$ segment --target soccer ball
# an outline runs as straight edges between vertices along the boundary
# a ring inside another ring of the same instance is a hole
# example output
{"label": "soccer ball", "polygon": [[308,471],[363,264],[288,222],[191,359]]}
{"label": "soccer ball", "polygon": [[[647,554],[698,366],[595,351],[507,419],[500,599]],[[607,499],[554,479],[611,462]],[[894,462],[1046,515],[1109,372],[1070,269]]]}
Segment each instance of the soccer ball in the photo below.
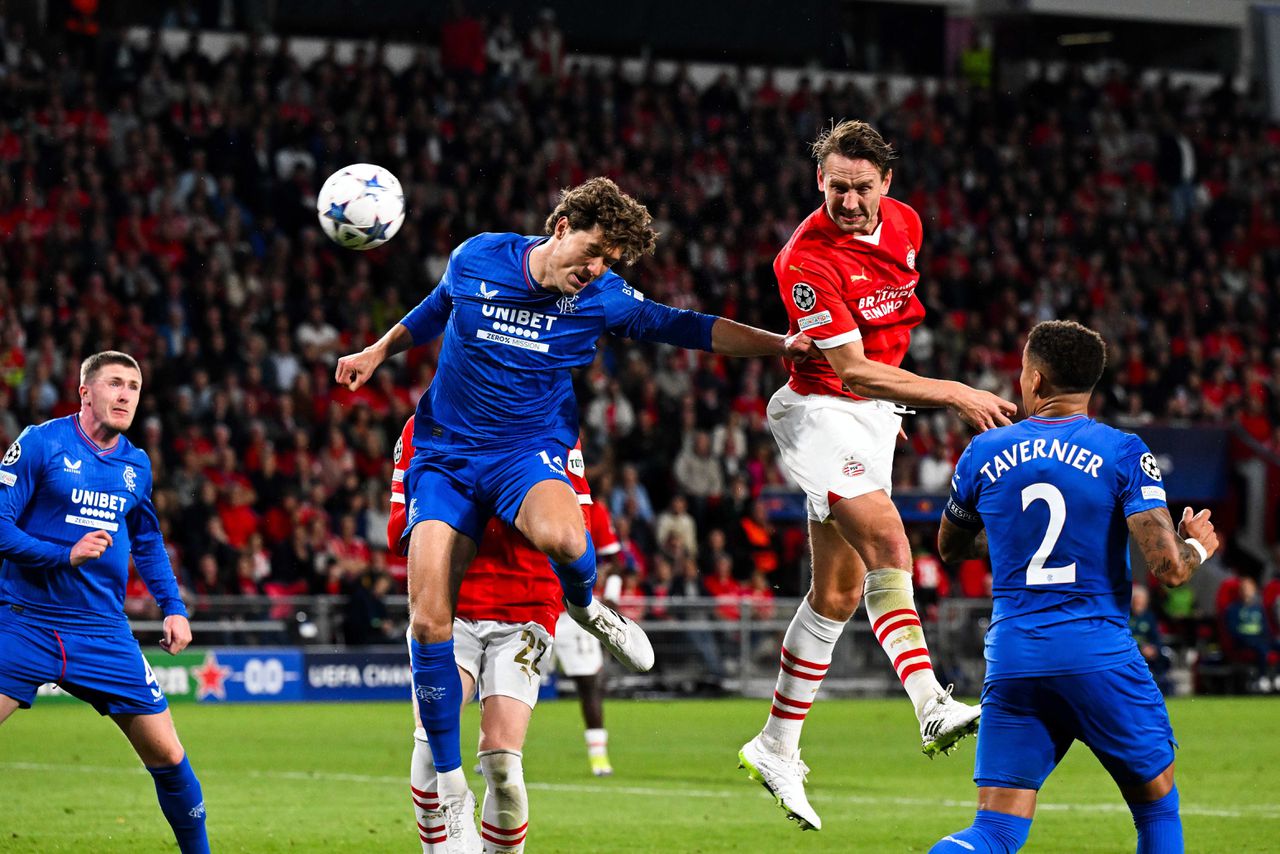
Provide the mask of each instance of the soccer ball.
{"label": "soccer ball", "polygon": [[326,180],[317,197],[317,213],[322,229],[334,242],[346,248],[364,251],[382,245],[397,233],[405,219],[404,195],[398,179],[388,170],[375,164],[357,163],[340,169]]}

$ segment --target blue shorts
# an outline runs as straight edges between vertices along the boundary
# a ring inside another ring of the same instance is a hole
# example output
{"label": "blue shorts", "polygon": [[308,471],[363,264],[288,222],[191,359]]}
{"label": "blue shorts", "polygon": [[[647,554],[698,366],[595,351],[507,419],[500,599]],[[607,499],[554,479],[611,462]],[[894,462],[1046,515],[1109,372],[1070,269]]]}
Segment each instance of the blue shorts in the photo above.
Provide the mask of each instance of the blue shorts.
{"label": "blue shorts", "polygon": [[107,635],[84,635],[38,626],[14,613],[9,605],[0,607],[0,694],[13,698],[23,708],[30,708],[42,683],[54,683],[74,696],[90,704],[101,714],[156,714],[168,709],[167,701],[135,638],[126,630]]}
{"label": "blue shorts", "polygon": [[417,449],[405,474],[406,524],[400,543],[406,544],[413,527],[420,522],[430,520],[443,521],[478,544],[490,517],[495,516],[512,526],[525,496],[534,485],[548,479],[560,481],[572,487],[565,470],[569,448],[552,439],[538,439],[496,451],[478,452],[451,450]]}
{"label": "blue shorts", "polygon": [[1076,739],[1087,745],[1120,786],[1144,784],[1160,775],[1174,760],[1175,741],[1164,700],[1143,660],[1137,659],[1113,670],[1071,675],[1000,679],[984,685],[974,776],[977,786],[1038,790]]}

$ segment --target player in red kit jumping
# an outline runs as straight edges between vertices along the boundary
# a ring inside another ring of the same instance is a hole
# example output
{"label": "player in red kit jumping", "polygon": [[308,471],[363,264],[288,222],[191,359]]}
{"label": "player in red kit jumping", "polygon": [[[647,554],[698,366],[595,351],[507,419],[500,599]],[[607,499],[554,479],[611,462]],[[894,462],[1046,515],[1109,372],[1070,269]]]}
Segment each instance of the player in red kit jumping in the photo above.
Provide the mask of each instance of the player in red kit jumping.
{"label": "player in red kit jumping", "polygon": [[767,420],[780,448],[782,460],[806,492],[814,582],[784,636],[780,672],[765,729],[740,750],[740,764],[773,794],[786,813],[804,829],[820,829],[821,821],[804,794],[806,767],[798,756],[800,731],[832,659],[832,649],[860,600],[865,602],[874,635],[885,650],[914,705],[926,755],[949,752],[958,740],[976,730],[980,709],[956,702],[935,678],[912,591],[910,546],[900,517],[890,497],[893,454],[901,424],[900,405],[949,407],[979,431],[1007,424],[1017,408],[1012,403],[960,383],[924,378],[899,367],[925,310],[916,295],[916,262],[924,232],[915,210],[888,197],[895,153],[874,128],[862,121],[843,121],[822,134],[813,146],[824,204],[802,222],[773,264],[793,334],[808,334],[826,358],[790,365],[791,379],[770,401]]}
{"label": "player in red kit jumping", "polygon": [[[522,749],[543,674],[549,668],[558,615],[562,612],[560,585],[545,556],[517,532],[494,517],[485,528],[476,556],[462,582],[454,624],[455,658],[463,684],[463,698],[470,698],[474,690],[482,706],[478,756],[487,787],[481,811],[480,834],[485,854],[518,854],[523,851],[528,829],[528,799],[523,777]],[[415,742],[411,767],[411,792],[424,854],[445,851],[445,840],[455,833],[449,821],[467,822],[472,817],[441,810],[431,749],[421,723],[415,720]],[[403,476],[411,458],[414,418],[409,418],[396,445],[388,536],[392,548],[399,548],[406,522]],[[579,498],[588,532],[593,530],[592,500],[579,447],[570,451],[565,471]]]}

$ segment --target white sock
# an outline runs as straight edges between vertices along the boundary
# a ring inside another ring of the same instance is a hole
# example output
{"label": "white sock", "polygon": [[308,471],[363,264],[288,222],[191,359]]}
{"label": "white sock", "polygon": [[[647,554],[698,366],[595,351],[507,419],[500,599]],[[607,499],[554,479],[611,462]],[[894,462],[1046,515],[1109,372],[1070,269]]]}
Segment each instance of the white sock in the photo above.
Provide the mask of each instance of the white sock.
{"label": "white sock", "polygon": [[521,752],[512,750],[490,750],[479,753],[479,759],[487,783],[482,808],[481,834],[484,854],[521,854],[524,850],[529,818],[527,792],[524,784]]}
{"label": "white sock", "polygon": [[607,730],[603,728],[593,728],[585,730],[584,735],[587,747],[589,757],[602,756],[607,755],[607,745],[608,737]]}
{"label": "white sock", "polygon": [[418,830],[424,854],[433,854],[438,850],[437,846],[446,841],[446,829],[442,819],[429,820],[426,813],[440,809],[437,791],[437,775],[425,730],[419,727],[414,734],[414,746],[411,762],[411,793]]}
{"label": "white sock", "polygon": [[806,596],[802,601],[785,634],[781,654],[781,662],[772,705],[763,733],[775,742],[778,754],[789,756],[797,751],[804,720],[811,707],[830,664],[834,647],[843,630],[844,622],[827,618],[814,611]]}
{"label": "white sock", "polygon": [[943,692],[934,674],[921,623],[914,601],[911,575],[902,569],[886,568],[868,571],[865,577],[863,598],[873,633],[892,663],[919,716],[926,702]]}

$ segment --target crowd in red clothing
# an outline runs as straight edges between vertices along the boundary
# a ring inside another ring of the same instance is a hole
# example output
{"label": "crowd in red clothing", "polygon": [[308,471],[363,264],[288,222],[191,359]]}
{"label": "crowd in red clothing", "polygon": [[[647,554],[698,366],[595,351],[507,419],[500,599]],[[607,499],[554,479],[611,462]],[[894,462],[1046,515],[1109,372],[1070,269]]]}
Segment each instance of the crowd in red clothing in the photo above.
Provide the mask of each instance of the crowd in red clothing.
{"label": "crowd in red clothing", "polygon": [[[435,286],[454,245],[480,230],[538,231],[560,188],[596,174],[609,175],[648,205],[662,234],[656,256],[622,272],[651,298],[779,330],[785,323],[770,264],[796,224],[820,202],[805,146],[832,116],[866,117],[900,150],[892,192],[922,214],[921,296],[930,314],[915,334],[905,367],[1012,395],[1025,330],[1042,318],[1076,318],[1103,332],[1112,350],[1096,411],[1123,425],[1150,420],[1232,422],[1276,448],[1280,436],[1280,132],[1258,106],[1225,87],[1205,94],[1116,72],[1097,80],[1076,69],[1017,91],[963,89],[948,80],[892,99],[887,86],[831,83],[781,93],[767,77],[728,73],[700,88],[683,72],[636,76],[576,63],[550,20],[523,37],[504,19],[470,28],[438,62],[424,50],[399,72],[364,47],[346,62],[331,51],[307,65],[250,37],[222,56],[102,41],[97,56],[82,64],[4,24],[0,106],[0,442],[8,443],[24,425],[75,410],[77,360],[107,346],[128,350],[141,360],[147,385],[133,436],[155,461],[157,510],[183,584],[199,594],[283,589],[338,593],[397,568],[382,543],[394,435],[434,373],[436,349],[425,346],[383,367],[369,386],[353,395],[330,382],[335,358],[371,342]],[[594,489],[614,510],[634,591],[694,576],[726,609],[767,606],[768,591],[799,592],[804,533],[771,522],[759,496],[789,486],[763,420],[767,398],[785,379],[782,367],[609,340],[579,380],[584,446]],[[334,168],[362,160],[388,166],[405,186],[410,221],[390,245],[365,255],[330,246],[315,223],[314,191]],[[949,415],[911,418],[897,465],[898,486],[943,491],[966,435]],[[939,590],[968,578],[929,568]]]}

